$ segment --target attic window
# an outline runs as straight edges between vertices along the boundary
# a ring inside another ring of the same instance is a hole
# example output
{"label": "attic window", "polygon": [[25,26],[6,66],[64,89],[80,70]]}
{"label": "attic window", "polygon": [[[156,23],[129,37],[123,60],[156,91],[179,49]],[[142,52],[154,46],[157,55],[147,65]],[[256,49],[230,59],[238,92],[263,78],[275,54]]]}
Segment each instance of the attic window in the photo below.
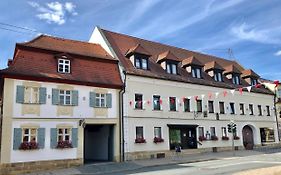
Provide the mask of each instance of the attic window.
{"label": "attic window", "polygon": [[215,71],[214,72],[214,80],[218,82],[222,82],[223,80],[222,75],[222,71],[217,70]]}
{"label": "attic window", "polygon": [[254,86],[258,84],[257,79],[253,78],[251,78],[251,85]]}
{"label": "attic window", "polygon": [[167,60],[166,65],[166,72],[170,74],[175,74],[176,76],[177,72],[177,64],[173,62],[168,62]]}
{"label": "attic window", "polygon": [[233,74],[232,79],[233,84],[235,84],[239,85],[240,83],[240,78],[239,74]]}
{"label": "attic window", "polygon": [[202,78],[201,67],[198,67],[192,66],[191,73],[192,73],[192,77],[197,78]]}
{"label": "attic window", "polygon": [[70,60],[64,59],[58,59],[58,72],[61,73],[70,73]]}
{"label": "attic window", "polygon": [[135,67],[139,69],[142,69],[147,70],[148,68],[148,58],[143,56],[137,55],[135,55]]}

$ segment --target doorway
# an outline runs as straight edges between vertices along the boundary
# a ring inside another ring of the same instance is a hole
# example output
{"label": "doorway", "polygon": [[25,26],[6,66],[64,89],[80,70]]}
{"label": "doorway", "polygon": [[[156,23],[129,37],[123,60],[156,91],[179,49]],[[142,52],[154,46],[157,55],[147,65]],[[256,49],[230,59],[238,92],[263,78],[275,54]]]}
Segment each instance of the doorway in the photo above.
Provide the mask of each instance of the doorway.
{"label": "doorway", "polygon": [[196,149],[197,147],[196,133],[196,129],[197,125],[168,125],[169,127],[170,148],[170,150],[174,150],[176,146],[181,146],[182,149]]}
{"label": "doorway", "polygon": [[242,130],[243,140],[243,144],[246,150],[252,150],[254,146],[253,132],[250,126],[246,125],[247,126],[244,126]]}
{"label": "doorway", "polygon": [[84,129],[84,162],[87,163],[100,162],[109,161],[113,161],[113,157],[114,151],[113,153],[114,147],[114,125],[92,125],[87,124]]}

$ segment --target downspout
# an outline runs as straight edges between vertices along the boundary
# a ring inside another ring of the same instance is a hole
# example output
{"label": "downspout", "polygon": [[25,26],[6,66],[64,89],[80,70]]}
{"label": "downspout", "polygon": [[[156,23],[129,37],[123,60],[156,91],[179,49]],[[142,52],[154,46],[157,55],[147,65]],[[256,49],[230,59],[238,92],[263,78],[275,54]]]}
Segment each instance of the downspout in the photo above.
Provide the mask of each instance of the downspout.
{"label": "downspout", "polygon": [[275,86],[274,92],[275,90],[274,95],[274,111],[276,119],[277,131],[278,137],[279,143],[280,141],[280,133],[278,121],[277,112],[276,105],[277,99],[276,101],[277,97],[277,89]]}
{"label": "downspout", "polygon": [[125,161],[125,153],[124,149],[125,145],[124,147],[125,142],[124,137],[124,102],[123,104],[124,98],[124,94],[126,90],[126,71],[123,71],[124,75],[124,81],[123,86],[121,91],[119,91],[119,116],[121,117],[120,124],[120,141],[121,146],[120,147],[121,160],[122,162]]}

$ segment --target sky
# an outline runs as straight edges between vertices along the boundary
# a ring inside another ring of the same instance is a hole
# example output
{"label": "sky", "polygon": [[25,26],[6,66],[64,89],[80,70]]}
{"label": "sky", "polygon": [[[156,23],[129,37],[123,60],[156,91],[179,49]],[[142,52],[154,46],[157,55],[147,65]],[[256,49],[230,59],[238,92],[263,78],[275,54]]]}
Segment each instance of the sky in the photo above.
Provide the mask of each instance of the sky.
{"label": "sky", "polygon": [[272,80],[281,80],[281,4],[280,0],[192,0],[116,0],[68,0],[64,1],[42,0],[38,1],[32,0],[10,0],[8,1],[0,1],[0,69],[7,67],[7,60],[12,58],[14,52],[15,44],[28,41],[41,34],[46,34],[54,36],[77,40],[88,41],[95,26],[99,26],[105,29],[130,35],[174,46],[217,56],[238,61],[245,69],[252,69],[264,78]]}

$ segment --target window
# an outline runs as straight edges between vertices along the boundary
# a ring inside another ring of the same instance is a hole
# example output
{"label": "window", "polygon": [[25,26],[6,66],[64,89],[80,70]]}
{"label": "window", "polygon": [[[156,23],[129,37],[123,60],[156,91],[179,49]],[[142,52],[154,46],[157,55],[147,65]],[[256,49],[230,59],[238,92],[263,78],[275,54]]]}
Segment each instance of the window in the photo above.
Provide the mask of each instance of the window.
{"label": "window", "polygon": [[215,127],[210,127],[210,131],[211,137],[214,136],[216,136]]}
{"label": "window", "polygon": [[26,142],[36,142],[37,140],[36,135],[37,137],[37,129],[35,128],[23,128],[23,140],[21,141]]}
{"label": "window", "polygon": [[158,138],[162,138],[161,129],[161,127],[154,127],[154,137]]}
{"label": "window", "polygon": [[62,59],[58,59],[58,72],[63,73],[70,73],[70,60]]}
{"label": "window", "polygon": [[58,131],[57,136],[58,134],[58,141],[70,141],[70,133],[71,129],[69,128],[59,128]]}
{"label": "window", "polygon": [[161,110],[160,100],[160,96],[158,95],[154,95],[153,98],[153,109],[156,110]]}
{"label": "window", "polygon": [[244,115],[245,114],[244,109],[244,104],[242,103],[240,103],[240,115]]}
{"label": "window", "polygon": [[177,74],[177,64],[168,62],[166,62],[166,69],[167,73],[172,74]]}
{"label": "window", "polygon": [[190,99],[186,98],[184,98],[184,112],[190,112]]}
{"label": "window", "polygon": [[237,74],[233,74],[232,80],[233,82],[233,84],[235,84],[239,85],[240,83],[240,76]]}
{"label": "window", "polygon": [[204,127],[199,127],[198,130],[199,137],[204,137]]}
{"label": "window", "polygon": [[210,113],[214,113],[214,108],[213,101],[208,101],[209,114]]}
{"label": "window", "polygon": [[198,100],[196,101],[197,105],[197,112],[202,112],[202,100]]}
{"label": "window", "polygon": [[249,113],[250,115],[254,115],[253,108],[253,104],[249,104]]}
{"label": "window", "polygon": [[95,101],[96,100],[95,102],[96,104],[95,103],[96,107],[106,107],[106,94],[98,93],[96,93]]}
{"label": "window", "polygon": [[136,129],[136,139],[143,139],[144,138],[143,133],[143,127],[141,126],[137,126]]}
{"label": "window", "polygon": [[268,106],[266,106],[267,116],[270,116],[270,107]]}
{"label": "window", "polygon": [[224,102],[219,102],[220,114],[225,114],[224,106]]}
{"label": "window", "polygon": [[214,80],[220,82],[224,81],[223,80],[222,76],[222,72],[220,71],[214,71]]}
{"label": "window", "polygon": [[258,110],[259,116],[262,116],[262,109],[261,105],[258,105]]}
{"label": "window", "polygon": [[281,89],[279,89],[278,92],[277,96],[280,98],[281,98]]}
{"label": "window", "polygon": [[170,111],[176,111],[176,97],[169,97],[170,107]]}
{"label": "window", "polygon": [[135,109],[143,109],[143,100],[142,99],[143,95],[141,94],[135,94]]}
{"label": "window", "polygon": [[254,86],[258,84],[258,83],[257,79],[251,78],[251,86]]}
{"label": "window", "polygon": [[135,67],[139,69],[142,69],[147,70],[148,68],[148,59],[147,58],[143,58],[139,56],[135,56]]}
{"label": "window", "polygon": [[197,78],[201,78],[202,77],[201,74],[201,68],[196,67],[192,67],[192,71],[191,69],[192,73],[192,77]]}
{"label": "window", "polygon": [[71,91],[69,90],[59,90],[59,104],[62,105],[71,105],[72,103],[71,95]]}
{"label": "window", "polygon": [[39,88],[37,87],[25,87],[24,92],[24,103],[39,103]]}
{"label": "window", "polygon": [[230,105],[230,114],[235,114],[235,104],[231,102]]}
{"label": "window", "polygon": [[226,127],[222,127],[221,130],[222,128],[222,137],[227,137],[227,132]]}

